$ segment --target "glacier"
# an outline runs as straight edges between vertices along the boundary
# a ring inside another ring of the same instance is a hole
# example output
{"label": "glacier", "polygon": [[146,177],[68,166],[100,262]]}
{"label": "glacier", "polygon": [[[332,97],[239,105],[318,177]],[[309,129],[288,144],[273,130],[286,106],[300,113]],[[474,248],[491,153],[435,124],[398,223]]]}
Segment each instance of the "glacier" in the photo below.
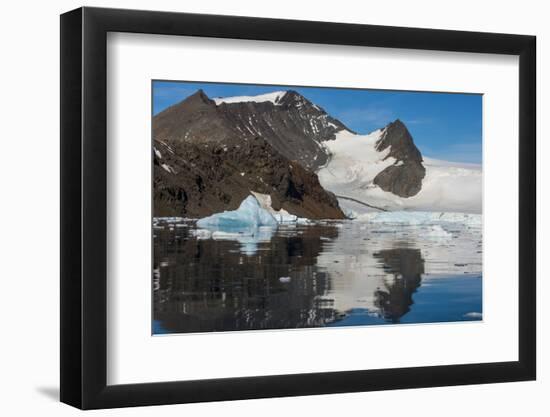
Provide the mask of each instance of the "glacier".
{"label": "glacier", "polygon": [[335,139],[322,144],[331,155],[328,163],[317,171],[319,181],[324,188],[339,197],[339,202],[344,212],[354,211],[358,215],[370,210],[347,201],[341,197],[351,198],[392,211],[456,212],[478,214],[482,213],[482,188],[483,174],[481,164],[458,163],[423,157],[423,164],[426,170],[426,175],[422,182],[422,190],[416,195],[406,199],[384,190],[372,183],[377,174],[389,166],[397,164],[396,159],[389,156],[388,151],[377,152],[376,143],[383,136],[384,129],[378,129],[367,135],[360,135],[345,130],[337,132]]}

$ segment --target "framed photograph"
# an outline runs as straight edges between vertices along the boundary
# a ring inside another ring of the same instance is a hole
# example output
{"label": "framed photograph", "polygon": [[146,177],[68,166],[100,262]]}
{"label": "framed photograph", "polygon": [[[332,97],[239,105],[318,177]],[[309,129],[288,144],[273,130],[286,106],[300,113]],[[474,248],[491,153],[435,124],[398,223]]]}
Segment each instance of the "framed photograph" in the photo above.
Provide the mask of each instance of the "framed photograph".
{"label": "framed photograph", "polygon": [[536,338],[535,37],[530,36],[240,17],[93,8],[83,8],[61,15],[61,402],[87,409],[533,380],[536,375]]}

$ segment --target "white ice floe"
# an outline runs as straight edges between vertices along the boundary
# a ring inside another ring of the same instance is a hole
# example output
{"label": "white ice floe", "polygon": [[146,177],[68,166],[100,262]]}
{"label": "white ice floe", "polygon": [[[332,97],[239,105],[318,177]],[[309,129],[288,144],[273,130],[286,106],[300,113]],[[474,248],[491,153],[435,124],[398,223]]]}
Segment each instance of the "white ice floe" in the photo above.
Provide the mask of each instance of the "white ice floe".
{"label": "white ice floe", "polygon": [[270,212],[262,208],[256,198],[252,195],[243,200],[238,209],[231,211],[225,211],[221,213],[217,213],[201,219],[197,220],[197,226],[201,228],[211,229],[223,231],[228,231],[242,229],[257,228],[261,226],[277,227],[277,221]]}
{"label": "white ice floe", "polygon": [[478,312],[469,312],[465,314],[464,315],[465,318],[476,319],[481,319],[482,317],[482,313]]}
{"label": "white ice floe", "polygon": [[213,98],[217,106],[223,103],[255,102],[257,103],[264,102],[270,102],[276,105],[280,104],[281,99],[286,93],[286,91],[278,91],[270,93],[253,96],[246,96],[224,97]]}
{"label": "white ice floe", "polygon": [[452,233],[449,232],[444,229],[439,225],[429,225],[423,232],[423,236],[428,238],[445,239],[452,238]]}
{"label": "white ice floe", "polygon": [[190,229],[189,232],[190,235],[200,240],[201,239],[209,239],[212,237],[212,233],[210,230],[204,229]]}
{"label": "white ice floe", "polygon": [[157,225],[175,223],[179,223],[187,221],[191,220],[190,219],[183,217],[154,217],[153,220],[153,225]]}
{"label": "white ice floe", "polygon": [[303,219],[301,219],[296,216],[289,213],[286,210],[282,209],[278,211],[276,211],[273,215],[278,223],[293,223],[298,222]]}

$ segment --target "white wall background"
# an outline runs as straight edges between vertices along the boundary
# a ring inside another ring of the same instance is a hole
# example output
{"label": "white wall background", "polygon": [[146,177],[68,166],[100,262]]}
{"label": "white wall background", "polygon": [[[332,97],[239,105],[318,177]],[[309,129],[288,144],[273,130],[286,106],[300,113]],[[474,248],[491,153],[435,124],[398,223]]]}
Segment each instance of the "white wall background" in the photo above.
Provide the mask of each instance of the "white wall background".
{"label": "white wall background", "polygon": [[[0,347],[0,414],[9,416],[22,415],[75,415],[78,411],[57,402],[58,391],[59,209],[59,14],[82,5],[79,1],[61,0],[54,3],[34,1],[10,2],[3,5],[0,29],[1,54],[0,127],[3,149],[0,178],[3,203],[0,207],[3,288],[0,294],[0,313],[2,340]],[[549,166],[541,167],[545,155],[550,155],[550,146],[541,139],[549,133],[549,122],[542,120],[550,92],[550,84],[544,75],[549,73],[550,34],[544,2],[532,0],[483,2],[467,0],[456,2],[395,0],[386,2],[280,0],[269,2],[249,0],[203,0],[199,2],[126,0],[117,2],[89,0],[85,5],[317,20],[434,28],[533,34],[538,36],[539,239],[538,378],[536,382],[291,398],[99,411],[93,415],[198,415],[253,416],[377,414],[418,416],[545,415],[550,411],[546,393],[550,390],[550,367],[548,357],[550,338],[550,303],[545,304],[544,295],[550,291],[548,280],[549,266],[542,259],[550,249],[550,222],[539,213],[550,210],[549,193],[543,193],[543,187],[550,174]]]}

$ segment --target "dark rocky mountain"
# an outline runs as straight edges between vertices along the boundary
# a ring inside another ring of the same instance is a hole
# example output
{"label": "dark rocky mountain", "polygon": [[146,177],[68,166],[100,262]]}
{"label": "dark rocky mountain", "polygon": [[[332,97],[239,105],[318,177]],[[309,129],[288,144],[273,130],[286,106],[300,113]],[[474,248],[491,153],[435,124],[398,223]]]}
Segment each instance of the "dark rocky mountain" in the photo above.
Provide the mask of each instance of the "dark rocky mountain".
{"label": "dark rocky mountain", "polygon": [[175,141],[169,144],[159,140],[154,140],[154,217],[181,216],[196,218],[202,217],[226,210],[235,210],[251,191],[270,195],[273,209],[278,210],[283,209],[300,217],[315,219],[331,218],[340,219],[345,217],[339,206],[335,196],[322,188],[315,173],[307,170],[295,161],[290,161],[278,152],[266,141],[260,137],[236,141],[212,142]]}
{"label": "dark rocky mountain", "polygon": [[348,128],[336,119],[330,116],[321,108],[294,91],[274,93],[274,100],[257,102],[252,101],[224,102],[219,99],[212,100],[200,89],[192,96],[160,113],[154,118],[153,131],[154,138],[167,142],[191,141],[195,142],[211,142],[222,143],[228,140],[232,141],[262,137],[277,151],[288,159],[297,161],[307,169],[314,170],[326,163],[328,155],[321,142],[335,138],[335,133]]}
{"label": "dark rocky mountain", "polygon": [[412,137],[403,122],[398,119],[390,124],[384,129],[382,136],[376,143],[376,150],[381,152],[389,148],[389,151],[385,158],[393,157],[398,161],[394,164],[389,166],[382,171],[374,178],[373,182],[385,191],[391,192],[401,197],[410,197],[416,195],[421,189],[422,185],[422,181],[425,176],[425,169],[422,163],[423,161],[422,155],[414,143]]}
{"label": "dark rocky mountain", "polygon": [[[251,191],[270,195],[274,210],[284,209],[297,216],[315,219],[329,218],[340,219],[345,217],[335,196],[321,186],[315,171],[329,162],[331,156],[323,142],[335,139],[337,132],[350,129],[296,92],[290,91],[269,94],[267,98],[247,100],[211,99],[200,89],[181,102],[162,111],[153,118],[154,160],[154,216],[171,216],[202,217],[223,211],[236,209]],[[374,183],[383,189],[403,197],[409,197],[419,192],[425,172],[421,156],[404,124],[398,120],[386,127],[375,148],[381,152],[390,149],[386,157],[394,157],[397,162],[383,170],[374,178]]]}

